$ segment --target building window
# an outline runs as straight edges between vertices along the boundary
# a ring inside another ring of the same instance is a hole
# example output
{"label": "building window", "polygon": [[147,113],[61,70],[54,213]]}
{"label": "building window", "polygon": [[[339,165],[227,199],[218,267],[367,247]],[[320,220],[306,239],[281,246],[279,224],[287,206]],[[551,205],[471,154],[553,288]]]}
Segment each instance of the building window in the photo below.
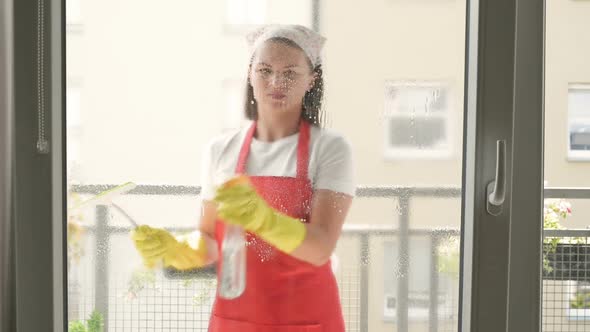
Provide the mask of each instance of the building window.
{"label": "building window", "polygon": [[[407,300],[408,318],[415,321],[428,321],[431,307],[431,282],[433,278],[438,284],[438,290],[436,298],[439,319],[451,319],[453,312],[447,308],[452,308],[452,284],[447,276],[435,269],[432,265],[432,238],[421,236],[410,237],[409,245],[408,270],[408,296]],[[398,242],[392,241],[385,241],[384,246],[384,266],[384,276],[383,317],[384,321],[395,321],[397,316],[398,299],[397,292],[399,269],[403,257],[399,257]],[[433,277],[432,273],[436,273]]]}
{"label": "building window", "polygon": [[82,31],[82,11],[81,0],[66,0],[66,26],[67,32],[74,33]]}
{"label": "building window", "polygon": [[387,81],[385,87],[385,97],[384,124],[385,134],[384,155],[386,159],[447,158],[451,158],[451,128],[449,100],[449,90],[447,86],[441,83],[433,82],[407,82]]}
{"label": "building window", "polygon": [[318,15],[315,11],[314,0],[299,0],[295,1],[289,0],[225,0],[225,18],[223,24],[223,28],[224,32],[230,35],[240,35],[250,30],[259,25],[272,23],[291,24],[297,24],[310,27],[320,24],[317,20],[314,24],[314,18],[317,19]]}
{"label": "building window", "polygon": [[67,173],[71,176],[76,178],[78,176],[81,153],[82,122],[81,118],[82,90],[80,85],[76,84],[68,83],[66,95],[66,126],[67,144],[66,148],[67,160]]}
{"label": "building window", "polygon": [[573,160],[583,160],[590,161],[590,84],[584,85],[577,84],[570,85],[568,93],[568,159]]}
{"label": "building window", "polygon": [[571,320],[577,320],[590,321],[590,283],[587,281],[576,281],[570,280],[568,281],[563,281],[567,288],[565,292],[569,295],[569,302],[566,308],[566,313],[567,317]]}
{"label": "building window", "polygon": [[249,26],[263,24],[266,22],[267,6],[267,0],[226,0],[226,24],[231,27],[240,26]]}

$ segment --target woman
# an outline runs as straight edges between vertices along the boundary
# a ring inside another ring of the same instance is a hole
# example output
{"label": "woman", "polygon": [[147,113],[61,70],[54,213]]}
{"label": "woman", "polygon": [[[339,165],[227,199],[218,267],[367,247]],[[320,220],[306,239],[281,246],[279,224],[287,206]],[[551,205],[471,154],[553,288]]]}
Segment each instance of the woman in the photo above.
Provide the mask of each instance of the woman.
{"label": "woman", "polygon": [[[291,331],[345,331],[337,286],[330,264],[330,259],[337,242],[355,190],[350,145],[341,135],[320,127],[323,84],[320,53],[325,38],[304,27],[291,25],[270,25],[254,31],[248,38],[252,56],[248,72],[246,115],[252,122],[248,127],[214,138],[206,149],[202,181],[203,213],[199,229],[203,235],[197,250],[184,243],[179,243],[165,231],[142,226],[133,234],[137,246],[150,266],[161,260],[167,265],[182,269],[203,266],[215,260],[215,249],[220,250],[226,224],[238,224],[248,231],[246,289],[240,297],[230,300],[216,297],[208,331]],[[236,174],[247,174],[215,187],[216,179],[226,179]]]}

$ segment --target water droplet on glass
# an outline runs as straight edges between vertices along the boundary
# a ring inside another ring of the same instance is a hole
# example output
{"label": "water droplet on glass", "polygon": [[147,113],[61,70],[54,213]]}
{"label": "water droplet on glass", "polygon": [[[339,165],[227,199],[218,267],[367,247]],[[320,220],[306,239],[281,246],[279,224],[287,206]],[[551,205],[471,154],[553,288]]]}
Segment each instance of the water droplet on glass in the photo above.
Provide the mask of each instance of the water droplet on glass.
{"label": "water droplet on glass", "polygon": [[396,205],[395,208],[398,214],[401,215],[402,215],[403,211],[403,209],[400,204],[399,201],[396,201]]}

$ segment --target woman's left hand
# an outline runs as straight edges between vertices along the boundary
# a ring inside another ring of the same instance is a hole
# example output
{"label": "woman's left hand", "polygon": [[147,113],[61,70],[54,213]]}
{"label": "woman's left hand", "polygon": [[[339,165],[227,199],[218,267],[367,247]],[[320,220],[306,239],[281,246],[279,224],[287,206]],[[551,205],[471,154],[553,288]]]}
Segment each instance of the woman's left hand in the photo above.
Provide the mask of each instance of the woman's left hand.
{"label": "woman's left hand", "polygon": [[218,215],[224,222],[239,225],[249,231],[256,233],[267,217],[269,207],[264,200],[257,194],[248,177],[241,175],[226,182],[218,188],[215,196],[214,201],[218,203],[217,211]]}
{"label": "woman's left hand", "polygon": [[305,237],[306,231],[305,225],[298,219],[287,216],[275,210],[258,194],[247,176],[241,175],[226,182],[218,188],[214,201],[218,203],[217,211],[218,215],[224,222],[241,226],[246,230],[256,234],[282,251],[289,253],[299,246]]}

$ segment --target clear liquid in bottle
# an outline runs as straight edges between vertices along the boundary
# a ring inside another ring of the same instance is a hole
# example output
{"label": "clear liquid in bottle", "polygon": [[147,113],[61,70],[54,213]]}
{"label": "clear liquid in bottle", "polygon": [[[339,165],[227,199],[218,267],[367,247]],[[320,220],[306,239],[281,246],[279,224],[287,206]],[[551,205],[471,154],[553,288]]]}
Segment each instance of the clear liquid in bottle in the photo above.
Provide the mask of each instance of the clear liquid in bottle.
{"label": "clear liquid in bottle", "polygon": [[222,244],[222,253],[221,268],[219,282],[219,296],[225,299],[233,299],[238,297],[244,292],[246,284],[246,246],[245,233],[242,227],[239,226],[226,224],[224,236]]}

